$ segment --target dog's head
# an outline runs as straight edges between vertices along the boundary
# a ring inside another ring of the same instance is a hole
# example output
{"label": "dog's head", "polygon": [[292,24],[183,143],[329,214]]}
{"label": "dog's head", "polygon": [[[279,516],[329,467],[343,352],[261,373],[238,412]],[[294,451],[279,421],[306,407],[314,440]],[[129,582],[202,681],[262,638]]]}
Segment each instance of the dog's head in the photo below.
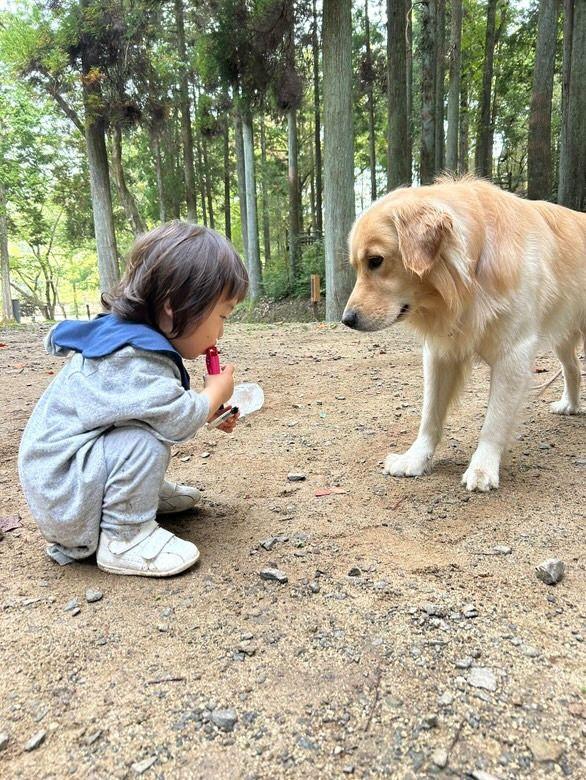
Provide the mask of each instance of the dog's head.
{"label": "dog's head", "polygon": [[455,242],[453,219],[448,211],[419,195],[421,190],[398,190],[375,203],[357,219],[349,235],[350,262],[356,270],[357,278],[341,321],[349,327],[363,331],[377,331],[402,320],[411,320],[415,326],[425,310],[443,304],[449,308],[459,293],[457,273],[448,269],[441,256],[454,248]]}

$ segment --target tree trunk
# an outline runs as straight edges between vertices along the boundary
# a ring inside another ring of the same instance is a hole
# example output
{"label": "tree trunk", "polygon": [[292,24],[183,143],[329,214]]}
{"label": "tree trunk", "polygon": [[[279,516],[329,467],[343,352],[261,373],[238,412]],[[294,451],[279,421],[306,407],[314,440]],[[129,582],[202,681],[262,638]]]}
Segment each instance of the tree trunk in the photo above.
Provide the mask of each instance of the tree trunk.
{"label": "tree trunk", "polygon": [[558,199],[560,203],[576,210],[584,210],[586,205],[586,91],[583,87],[586,82],[586,58],[583,54],[586,50],[586,4],[582,0],[575,3],[573,11],[573,25],[571,49],[571,58],[567,102],[567,129],[564,147],[564,159],[560,163],[560,181]]}
{"label": "tree trunk", "polygon": [[492,175],[492,147],[490,143],[491,133],[491,109],[492,87],[496,30],[496,10],[497,0],[488,0],[487,9],[487,19],[485,43],[485,54],[483,70],[482,91],[478,119],[475,158],[475,167],[477,175],[490,179]]}
{"label": "tree trunk", "polygon": [[407,52],[406,41],[407,10],[405,0],[387,0],[387,60],[388,64],[387,79],[388,106],[387,173],[387,188],[391,190],[399,186],[411,183],[411,149],[409,127],[408,94]]}
{"label": "tree trunk", "polygon": [[119,198],[134,236],[136,237],[146,231],[146,226],[141,216],[133,194],[128,188],[124,172],[122,156],[122,133],[119,126],[114,125],[112,128],[112,172]]}
{"label": "tree trunk", "polygon": [[445,107],[445,28],[446,24],[445,15],[445,3],[438,0],[436,11],[436,42],[435,75],[435,169],[436,175],[444,168],[445,150],[444,121]]}
{"label": "tree trunk", "polygon": [[223,148],[224,154],[224,228],[227,239],[231,240],[231,199],[230,176],[230,157],[229,134],[229,123],[226,121],[224,132],[224,144]]}
{"label": "tree trunk", "polygon": [[367,88],[368,128],[369,140],[369,156],[371,201],[376,200],[377,196],[376,168],[375,123],[375,114],[373,88],[372,73],[372,57],[370,37],[369,6],[369,0],[365,0],[365,27],[366,49],[366,55],[369,71],[369,76]]}
{"label": "tree trunk", "polygon": [[354,189],[352,94],[352,7],[351,0],[324,0],[323,11],[324,130],[324,180],[325,210],[324,214],[326,278],[326,318],[330,321],[339,320],[353,286],[353,272],[348,261],[347,238],[355,216]]}
{"label": "tree trunk", "polygon": [[85,131],[90,179],[90,184],[94,229],[97,248],[100,288],[102,292],[107,292],[115,286],[120,278],[110,187],[108,161],[103,120],[90,116],[86,120],[86,127]]}
{"label": "tree trunk", "polygon": [[262,211],[263,237],[263,244],[265,268],[270,264],[271,255],[270,232],[270,226],[269,203],[267,177],[266,138],[264,117],[261,113],[260,122],[261,165],[261,189]]}
{"label": "tree trunk", "polygon": [[175,14],[177,29],[177,45],[181,71],[179,82],[179,99],[181,114],[181,133],[182,139],[185,195],[187,207],[187,217],[189,221],[197,222],[197,207],[196,184],[194,170],[194,160],[190,102],[189,93],[189,69],[186,51],[183,0],[175,0]]}
{"label": "tree trunk", "polygon": [[533,91],[531,95],[531,105],[529,115],[529,135],[527,153],[527,196],[535,200],[549,200],[552,195],[551,128],[551,101],[553,93],[553,80],[559,8],[559,0],[541,0],[539,7],[539,25],[537,35],[537,48],[535,54],[535,67],[533,71]]}
{"label": "tree trunk", "polygon": [[433,183],[435,169],[435,122],[434,77],[435,45],[434,39],[436,6],[434,0],[421,0],[421,46],[422,62],[421,91],[422,97],[421,124],[420,180],[422,185]]}
{"label": "tree trunk", "polygon": [[2,289],[2,320],[7,321],[13,320],[9,259],[7,214],[6,207],[6,196],[3,182],[0,177],[0,278]]}
{"label": "tree trunk", "polygon": [[262,292],[262,272],[259,253],[256,199],[256,186],[254,164],[253,128],[251,114],[245,111],[242,116],[242,134],[244,157],[244,166],[246,197],[247,231],[248,239],[248,268],[250,283],[250,298],[254,302],[259,298]]}
{"label": "tree trunk", "polygon": [[213,192],[212,179],[210,173],[209,159],[207,145],[205,137],[202,137],[201,144],[203,156],[203,165],[204,187],[206,195],[208,210],[209,226],[213,229],[215,229],[215,220],[213,208]]}
{"label": "tree trunk", "polygon": [[157,186],[157,193],[159,209],[159,221],[163,223],[167,220],[163,171],[162,161],[161,142],[160,134],[157,128],[150,128],[150,136],[151,148],[154,159],[155,171]]}
{"label": "tree trunk", "polygon": [[208,226],[208,217],[206,197],[205,175],[201,141],[197,138],[195,145],[195,152],[197,156],[198,163],[199,175],[196,179],[196,185],[199,189],[202,215],[202,221],[205,226]]}
{"label": "tree trunk", "polygon": [[315,174],[315,191],[316,231],[320,238],[323,234],[323,212],[322,195],[323,191],[322,176],[321,124],[320,92],[319,77],[319,56],[318,23],[316,4],[316,0],[312,0],[313,4],[312,10],[313,16],[312,43],[313,77],[314,107],[313,105],[314,117]]}
{"label": "tree trunk", "polygon": [[298,144],[296,110],[291,108],[287,113],[288,141],[288,191],[289,213],[289,280],[291,291],[293,286],[298,268],[299,255],[300,209],[299,177],[298,166]]}
{"label": "tree trunk", "polygon": [[468,94],[468,70],[463,66],[462,71],[460,93],[459,141],[459,159],[458,172],[461,174],[467,174],[469,170],[469,117]]}
{"label": "tree trunk", "polygon": [[446,168],[454,173],[458,170],[458,145],[459,123],[459,110],[461,79],[461,44],[462,22],[462,0],[452,0],[450,47],[449,60],[450,64],[449,73],[448,112],[448,123],[446,153]]}
{"label": "tree trunk", "polygon": [[563,51],[562,74],[561,116],[560,127],[558,175],[558,201],[559,203],[560,184],[563,178],[567,177],[565,166],[568,160],[567,148],[568,136],[568,104],[571,64],[572,37],[573,29],[574,0],[563,0]]}
{"label": "tree trunk", "polygon": [[240,213],[241,232],[245,261],[247,267],[250,271],[249,262],[248,231],[245,170],[242,119],[240,111],[238,109],[235,114],[235,142],[238,184]]}

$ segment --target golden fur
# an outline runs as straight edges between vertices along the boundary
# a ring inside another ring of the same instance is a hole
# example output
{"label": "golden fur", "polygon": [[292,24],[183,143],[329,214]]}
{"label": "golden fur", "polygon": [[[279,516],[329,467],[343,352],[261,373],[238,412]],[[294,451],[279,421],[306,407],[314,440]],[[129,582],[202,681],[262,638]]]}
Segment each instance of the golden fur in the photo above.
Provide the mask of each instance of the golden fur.
{"label": "golden fur", "polygon": [[[498,426],[509,424],[522,399],[516,388],[524,389],[538,342],[548,338],[564,366],[565,394],[552,410],[569,415],[579,410],[579,369],[575,353],[578,340],[586,335],[586,215],[546,202],[525,200],[476,178],[453,179],[445,176],[432,186],[396,190],[378,200],[356,220],[349,237],[350,260],[358,276],[342,320],[358,330],[378,330],[402,319],[422,335],[426,352],[424,417],[414,453],[391,457],[386,469],[397,476],[428,471],[447,409],[475,353],[492,366],[491,401],[478,449],[464,480],[469,489],[487,490],[498,485],[498,465],[505,440]],[[515,385],[515,391],[507,393],[506,385]],[[425,409],[435,402],[440,408]]]}

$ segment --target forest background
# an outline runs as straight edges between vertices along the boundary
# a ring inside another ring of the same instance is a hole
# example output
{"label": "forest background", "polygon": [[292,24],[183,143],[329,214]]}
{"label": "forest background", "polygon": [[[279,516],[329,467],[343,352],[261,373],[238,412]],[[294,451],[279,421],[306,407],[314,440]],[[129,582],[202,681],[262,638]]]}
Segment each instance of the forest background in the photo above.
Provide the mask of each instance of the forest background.
{"label": "forest background", "polygon": [[312,273],[322,278],[326,319],[337,320],[353,282],[344,242],[355,215],[395,186],[430,183],[439,172],[474,173],[526,197],[552,200],[582,211],[586,205],[586,6],[585,0],[365,0],[353,3],[348,0],[210,0],[193,3],[182,0],[53,0],[41,4],[28,0],[0,3],[0,239],[3,320],[12,319],[15,299],[25,317],[84,317],[99,310],[100,291],[111,287],[124,269],[124,256],[135,236],[161,222],[177,218],[199,221],[228,235],[244,258],[252,281],[247,310],[293,296],[308,301]]}

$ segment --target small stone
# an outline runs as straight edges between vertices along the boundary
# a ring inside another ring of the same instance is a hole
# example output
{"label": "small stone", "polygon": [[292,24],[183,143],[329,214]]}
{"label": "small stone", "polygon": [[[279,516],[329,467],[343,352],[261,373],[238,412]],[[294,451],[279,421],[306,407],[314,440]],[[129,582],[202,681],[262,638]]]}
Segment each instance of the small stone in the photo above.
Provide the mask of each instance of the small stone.
{"label": "small stone", "polygon": [[157,756],[152,756],[141,761],[133,763],[131,767],[134,773],[138,775],[142,774],[148,770],[157,760]]}
{"label": "small stone", "polygon": [[45,740],[47,732],[42,730],[33,735],[24,745],[24,751],[28,752],[32,751],[39,747]]}
{"label": "small stone", "polygon": [[438,727],[438,720],[437,715],[433,714],[428,714],[423,717],[422,723],[422,727],[427,730],[428,730]]}
{"label": "small stone", "polygon": [[67,603],[63,609],[65,611],[72,611],[79,607],[79,602],[74,598],[67,602]]}
{"label": "small stone", "polygon": [[470,773],[470,777],[474,780],[500,780],[499,777],[491,774],[482,770],[475,770]]}
{"label": "small stone", "polygon": [[491,669],[484,667],[475,667],[469,671],[467,679],[468,683],[474,687],[481,688],[492,691],[496,691],[497,685],[496,677],[494,673]]}
{"label": "small stone", "polygon": [[236,712],[232,709],[214,709],[210,715],[210,719],[215,726],[223,731],[232,732],[238,719]]}
{"label": "small stone", "polygon": [[210,457],[210,452],[206,452],[208,451],[201,453],[200,456],[202,459],[206,459]]}
{"label": "small stone", "polygon": [[288,582],[288,578],[286,574],[280,570],[275,568],[266,568],[259,572],[260,576],[263,580],[272,581],[276,581],[280,583],[280,584],[284,584]]}
{"label": "small stone", "polygon": [[455,660],[455,664],[456,668],[462,669],[466,669],[471,667],[472,663],[472,658],[469,656]]}
{"label": "small stone", "polygon": [[294,482],[305,481],[307,476],[303,473],[302,473],[291,472],[287,474],[287,480],[290,482]]}
{"label": "small stone", "polygon": [[346,765],[342,767],[342,772],[349,775],[354,773],[355,769],[356,768],[352,765]]}
{"label": "small stone", "polygon": [[359,577],[362,575],[362,571],[359,567],[355,566],[356,567],[353,567],[349,570],[348,575],[350,577]]}
{"label": "small stone", "polygon": [[561,581],[565,573],[565,565],[562,560],[552,558],[544,561],[536,567],[536,575],[539,580],[549,585],[554,585]]}
{"label": "small stone", "polygon": [[86,746],[90,746],[98,740],[102,734],[102,730],[98,730],[90,733],[86,736],[84,741]]}
{"label": "small stone", "polygon": [[317,750],[318,746],[306,736],[302,735],[299,739],[297,744],[302,748],[308,750]]}
{"label": "small stone", "polygon": [[510,546],[504,545],[495,545],[492,549],[495,554],[504,555],[508,555],[512,553],[512,549]]}
{"label": "small stone", "polygon": [[70,610],[70,614],[73,618],[81,613],[81,609],[78,607],[73,608],[75,609]]}
{"label": "small stone", "polygon": [[536,658],[540,656],[540,651],[536,648],[530,645],[521,644],[520,647],[521,652],[526,656],[532,658]]}
{"label": "small stone", "polygon": [[314,581],[313,581],[309,583],[309,587],[311,591],[311,592],[315,594],[320,592],[320,586],[318,582]]}
{"label": "small stone", "polygon": [[443,707],[450,706],[454,700],[454,696],[446,690],[438,699],[438,704]]}
{"label": "small stone", "polygon": [[466,604],[462,609],[462,613],[465,618],[473,618],[478,616],[478,611],[476,607],[472,604]]}
{"label": "small stone", "polygon": [[9,735],[6,733],[2,732],[1,734],[0,732],[0,751],[3,751],[7,746],[9,742]]}
{"label": "small stone", "polygon": [[558,762],[563,753],[563,747],[559,744],[543,738],[539,736],[531,736],[528,740],[527,744],[533,755],[535,760],[540,763],[553,762]]}
{"label": "small stone", "polygon": [[427,615],[431,616],[440,617],[444,617],[449,613],[446,607],[427,602],[422,605],[422,609]]}
{"label": "small stone", "polygon": [[87,589],[85,595],[87,603],[94,603],[100,601],[103,597],[103,593],[99,590]]}
{"label": "small stone", "polygon": [[443,748],[437,748],[433,753],[431,757],[432,763],[441,768],[446,768],[448,761],[448,752]]}

